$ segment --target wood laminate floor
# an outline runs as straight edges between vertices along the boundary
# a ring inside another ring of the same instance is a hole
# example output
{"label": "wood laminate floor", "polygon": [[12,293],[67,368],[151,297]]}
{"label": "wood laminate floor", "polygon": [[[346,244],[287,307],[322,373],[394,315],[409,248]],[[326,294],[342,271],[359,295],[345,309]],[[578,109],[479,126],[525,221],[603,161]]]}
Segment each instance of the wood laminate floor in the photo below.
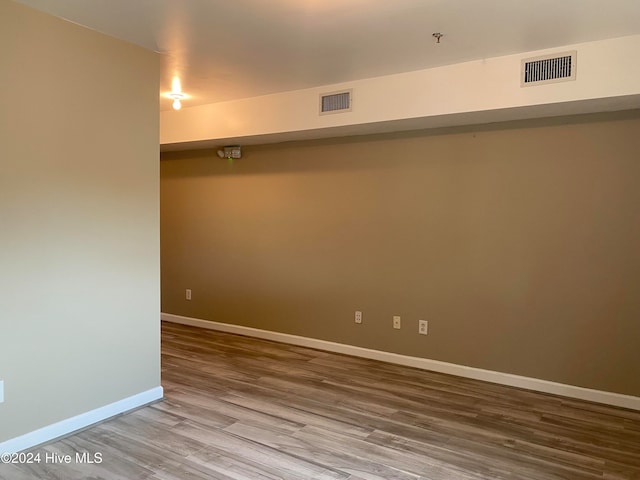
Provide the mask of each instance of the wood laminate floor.
{"label": "wood laminate floor", "polygon": [[35,454],[102,454],[101,464],[68,464],[0,465],[1,480],[43,479],[150,479],[181,480],[189,479],[254,480],[292,479],[388,480],[457,480],[502,479],[543,480],[640,479],[640,412],[631,411],[367,360],[179,325],[163,323],[162,346],[162,382],[165,389],[165,400],[110,420],[31,451]]}

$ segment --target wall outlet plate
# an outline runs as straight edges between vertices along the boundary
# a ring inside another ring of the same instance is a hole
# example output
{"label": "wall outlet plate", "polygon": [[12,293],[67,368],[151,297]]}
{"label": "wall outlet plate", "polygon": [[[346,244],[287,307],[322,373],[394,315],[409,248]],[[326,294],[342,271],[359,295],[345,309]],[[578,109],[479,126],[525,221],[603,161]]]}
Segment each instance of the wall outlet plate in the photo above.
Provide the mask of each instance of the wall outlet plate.
{"label": "wall outlet plate", "polygon": [[354,319],[356,324],[361,324],[362,322],[362,312],[360,311],[355,311],[355,314]]}
{"label": "wall outlet plate", "polygon": [[401,317],[399,316],[393,316],[393,328],[396,329],[400,329],[401,327]]}
{"label": "wall outlet plate", "polygon": [[418,333],[422,335],[427,335],[428,333],[428,321],[424,320],[419,320],[419,331]]}

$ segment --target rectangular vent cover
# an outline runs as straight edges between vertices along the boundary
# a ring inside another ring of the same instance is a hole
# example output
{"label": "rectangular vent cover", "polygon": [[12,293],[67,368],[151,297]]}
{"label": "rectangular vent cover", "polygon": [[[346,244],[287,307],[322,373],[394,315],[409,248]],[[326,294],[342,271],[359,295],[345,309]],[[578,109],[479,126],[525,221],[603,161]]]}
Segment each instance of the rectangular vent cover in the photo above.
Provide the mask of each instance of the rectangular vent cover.
{"label": "rectangular vent cover", "polygon": [[323,94],[320,95],[320,114],[335,113],[339,113],[351,111],[351,103],[352,90]]}
{"label": "rectangular vent cover", "polygon": [[575,80],[576,76],[576,60],[577,52],[573,51],[564,53],[526,59],[522,59],[521,86],[527,86]]}

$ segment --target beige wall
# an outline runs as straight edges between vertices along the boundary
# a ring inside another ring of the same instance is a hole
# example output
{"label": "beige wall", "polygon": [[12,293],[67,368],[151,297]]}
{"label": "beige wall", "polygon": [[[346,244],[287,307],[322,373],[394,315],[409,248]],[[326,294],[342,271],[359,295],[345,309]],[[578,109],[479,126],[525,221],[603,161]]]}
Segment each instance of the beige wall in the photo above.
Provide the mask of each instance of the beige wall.
{"label": "beige wall", "polygon": [[[245,157],[231,165],[215,156],[213,150],[163,154],[161,171],[162,310],[169,313],[266,329],[620,393],[640,396],[640,112],[619,113],[458,130],[246,147]],[[428,337],[417,335],[418,318],[431,321]],[[403,329],[392,330],[392,315],[402,315]],[[353,324],[355,309],[363,310],[364,324]],[[193,289],[193,301],[184,300],[185,288]]]}
{"label": "beige wall", "polygon": [[0,442],[159,386],[159,355],[158,62],[155,54],[46,15],[7,0],[0,0],[0,377],[5,383],[5,402],[0,405]]}

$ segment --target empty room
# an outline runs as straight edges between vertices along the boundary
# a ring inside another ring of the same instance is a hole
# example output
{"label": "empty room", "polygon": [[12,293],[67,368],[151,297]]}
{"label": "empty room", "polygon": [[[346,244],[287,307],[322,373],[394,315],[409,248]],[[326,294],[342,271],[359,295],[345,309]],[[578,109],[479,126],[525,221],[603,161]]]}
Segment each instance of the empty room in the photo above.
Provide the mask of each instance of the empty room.
{"label": "empty room", "polygon": [[640,118],[640,3],[634,0],[513,1],[245,0],[0,0],[0,480],[44,479],[397,480],[620,480],[640,478]]}

